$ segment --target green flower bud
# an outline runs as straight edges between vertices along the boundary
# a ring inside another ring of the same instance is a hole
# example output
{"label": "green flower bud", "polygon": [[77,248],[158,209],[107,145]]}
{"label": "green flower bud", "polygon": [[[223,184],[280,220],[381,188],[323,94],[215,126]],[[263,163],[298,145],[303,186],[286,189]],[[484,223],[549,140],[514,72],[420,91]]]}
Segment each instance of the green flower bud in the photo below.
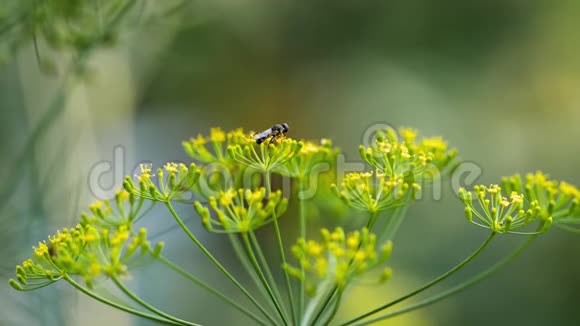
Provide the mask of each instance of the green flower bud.
{"label": "green flower bud", "polygon": [[391,268],[384,268],[382,272],[379,279],[379,283],[383,283],[389,280],[392,276],[393,272]]}
{"label": "green flower bud", "polygon": [[28,285],[28,282],[27,282],[25,277],[23,275],[17,274],[16,276],[18,281],[23,285]]}
{"label": "green flower bud", "polygon": [[473,216],[472,209],[470,207],[466,207],[465,210],[465,214],[468,221],[471,222],[473,221]]}
{"label": "green flower bud", "polygon": [[152,254],[153,257],[156,258],[160,257],[162,251],[164,247],[164,243],[165,242],[161,241],[157,243],[154,248]]}
{"label": "green flower bud", "polygon": [[20,284],[13,279],[11,279],[13,278],[9,279],[9,285],[14,289],[19,291],[23,291],[24,289]]}
{"label": "green flower bud", "polygon": [[553,218],[551,216],[544,221],[542,228],[542,233],[547,232],[551,227],[553,222]]}
{"label": "green flower bud", "polygon": [[393,242],[389,241],[385,243],[381,249],[381,259],[386,261],[387,260],[390,258],[392,251],[392,243]]}
{"label": "green flower bud", "polygon": [[23,267],[19,265],[17,265],[16,268],[16,273],[17,275],[21,275],[23,276],[27,274]]}

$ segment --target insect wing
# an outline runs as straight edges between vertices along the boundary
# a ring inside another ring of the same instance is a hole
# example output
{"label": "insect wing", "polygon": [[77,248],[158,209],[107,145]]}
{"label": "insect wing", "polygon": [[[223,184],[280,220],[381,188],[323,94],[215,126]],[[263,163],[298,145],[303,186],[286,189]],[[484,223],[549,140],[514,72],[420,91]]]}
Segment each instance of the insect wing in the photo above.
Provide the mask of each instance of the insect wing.
{"label": "insect wing", "polygon": [[257,140],[264,139],[268,137],[272,134],[272,132],[271,128],[255,135],[253,136],[254,140]]}

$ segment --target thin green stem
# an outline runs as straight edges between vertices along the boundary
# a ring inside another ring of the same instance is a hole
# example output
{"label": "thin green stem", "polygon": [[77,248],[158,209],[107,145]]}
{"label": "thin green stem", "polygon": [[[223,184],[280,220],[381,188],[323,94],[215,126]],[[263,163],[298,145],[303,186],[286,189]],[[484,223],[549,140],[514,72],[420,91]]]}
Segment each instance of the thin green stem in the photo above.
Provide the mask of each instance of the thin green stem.
{"label": "thin green stem", "polygon": [[205,283],[186,271],[184,269],[162,256],[158,256],[157,259],[172,270],[189,280],[196,285],[202,288],[211,293],[221,300],[255,321],[261,325],[267,325],[263,320],[258,317],[253,313],[244,307],[240,305],[223,294]]}
{"label": "thin green stem", "polygon": [[276,324],[275,320],[262,306],[224,267],[203,245],[191,232],[187,227],[182,220],[175,211],[172,206],[170,202],[165,202],[166,206],[176,221],[182,229],[187,235],[202,252],[223,274],[245,295],[260,311],[265,317],[273,323]]}
{"label": "thin green stem", "polygon": [[[293,289],[291,285],[290,277],[286,269],[283,269],[285,280],[287,291],[288,298],[290,305],[291,314],[294,320],[296,320],[295,302],[294,301]],[[274,216],[274,226],[279,249],[280,257],[282,262],[282,266],[287,266],[287,261],[285,256],[283,244],[280,230],[277,219],[277,216]],[[274,210],[274,215],[277,213]]]}
{"label": "thin green stem", "polygon": [[513,252],[495,264],[471,278],[443,292],[409,306],[387,314],[359,323],[354,325],[357,326],[368,325],[379,321],[397,316],[418,309],[428,306],[466,289],[471,286],[476,284],[499,270],[512,261],[524,251],[532,242],[536,237],[536,235],[531,236]]}
{"label": "thin green stem", "polygon": [[373,232],[372,231],[377,221],[380,214],[379,212],[371,212],[370,215],[369,219],[366,226],[369,232]]}
{"label": "thin green stem", "polygon": [[350,325],[354,323],[377,313],[383,310],[395,305],[412,297],[438,284],[452,275],[458,271],[470,262],[481,253],[484,249],[489,244],[496,234],[495,232],[492,232],[481,246],[469,256],[460,263],[451,269],[435,279],[414,291],[411,292],[388,303],[370,311],[346,322],[341,325],[342,326]]}
{"label": "thin green stem", "polygon": [[[276,213],[276,209],[274,209],[272,215],[273,213],[273,221],[279,252],[280,258],[283,266],[287,266],[287,262],[284,250],[284,247],[278,222],[278,218]],[[293,292],[293,289],[291,285],[290,276],[287,270],[283,267],[283,271],[286,285],[288,298],[290,306],[291,314],[294,321],[297,320],[295,308],[295,304]],[[265,174],[266,184],[266,190],[268,198],[271,193],[271,189],[270,172],[266,170]]]}
{"label": "thin green stem", "polygon": [[[242,265],[254,283],[261,293],[264,298],[268,298],[268,294],[266,289],[263,285],[253,266],[243,248],[242,245],[237,237],[237,234],[228,234],[231,244]],[[266,300],[272,309],[274,312],[275,310],[274,303],[270,300]]]}
{"label": "thin green stem", "polygon": [[319,305],[319,309],[316,314],[315,317],[312,322],[312,325],[315,325],[317,322],[322,316],[330,303],[334,297],[338,292],[338,288],[336,284],[335,284],[333,289],[329,292],[325,299],[323,304]]}
{"label": "thin green stem", "polygon": [[166,324],[177,325],[182,325],[179,323],[162,318],[122,305],[107,299],[87,289],[79,284],[67,275],[66,274],[62,277],[67,281],[74,287],[78,290],[90,297],[102,303],[123,311],[154,321]]}
{"label": "thin green stem", "polygon": [[336,285],[334,280],[327,278],[317,286],[316,293],[315,297],[311,299],[305,309],[304,315],[300,324],[302,326],[306,326],[314,323],[310,322],[314,314],[318,312],[320,304],[326,296],[332,296]]}
{"label": "thin green stem", "polygon": [[[59,280],[61,278],[59,278],[52,281],[44,282],[45,283],[34,284],[30,283],[25,287],[20,286],[17,290],[22,292],[35,291],[37,290],[45,287],[51,285]],[[15,284],[20,284],[15,282],[17,281],[14,281]],[[9,280],[12,281],[12,279]]]}
{"label": "thin green stem", "polygon": [[562,229],[563,230],[574,233],[579,234],[580,234],[580,229],[572,227],[567,225],[561,224],[555,224],[556,226],[557,227]]}
{"label": "thin green stem", "polygon": [[339,289],[335,284],[333,288],[326,298],[326,300],[317,312],[316,317],[312,320],[312,325],[316,325],[319,319],[323,317],[326,310],[333,300],[335,301],[335,304],[333,305],[326,322],[323,323],[323,325],[328,325],[334,316],[337,312],[340,304],[341,298],[344,289]]}
{"label": "thin green stem", "polygon": [[385,240],[389,240],[393,241],[393,240],[401,225],[404,219],[407,210],[409,206],[406,205],[395,208],[393,213],[390,217],[381,233],[378,236],[380,240],[379,243],[381,243]]}
{"label": "thin green stem", "polygon": [[332,320],[333,320],[337,313],[339,309],[341,302],[343,291],[342,289],[341,289],[337,291],[336,296],[336,301],[331,312],[330,313],[325,324],[329,325]]}
{"label": "thin green stem", "polygon": [[146,309],[162,317],[175,322],[182,325],[195,326],[201,326],[198,324],[192,323],[178,318],[164,312],[156,308],[142,299],[130,290],[116,277],[112,277],[113,282],[116,284],[119,289],[134,301]]}
{"label": "thin green stem", "polygon": [[276,309],[284,324],[288,326],[288,321],[281,307],[280,303],[276,298],[259,264],[254,253],[252,248],[248,237],[246,233],[242,234],[243,241],[246,247],[247,252],[253,265],[255,270],[267,291],[271,301],[275,304]]}
{"label": "thin green stem", "polygon": [[269,171],[264,171],[265,184],[266,192],[266,198],[269,199],[271,194],[271,176]]}
{"label": "thin green stem", "polygon": [[[304,188],[304,181],[303,177],[299,177],[298,182],[299,187],[298,188],[299,212],[299,221],[300,237],[305,240],[307,235],[306,222],[305,201],[302,195]],[[305,306],[305,281],[301,279],[300,283],[298,313],[299,318],[302,318]],[[304,267],[301,263],[301,275],[305,274],[304,273]],[[302,322],[300,320],[296,322]]]}
{"label": "thin green stem", "polygon": [[[269,282],[272,286],[273,290],[278,302],[283,302],[277,284],[276,280],[274,278],[268,263],[262,250],[259,242],[254,233],[252,232],[249,233],[251,242],[256,251],[257,256],[260,262],[264,269],[266,277],[267,277]],[[287,316],[287,311],[282,304],[282,309]]]}

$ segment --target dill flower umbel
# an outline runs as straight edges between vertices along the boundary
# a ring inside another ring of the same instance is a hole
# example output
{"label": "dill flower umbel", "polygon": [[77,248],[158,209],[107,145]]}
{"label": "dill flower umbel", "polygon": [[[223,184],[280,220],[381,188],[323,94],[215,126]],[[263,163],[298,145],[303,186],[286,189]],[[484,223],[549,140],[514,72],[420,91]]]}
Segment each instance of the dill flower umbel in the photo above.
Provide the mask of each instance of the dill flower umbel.
{"label": "dill flower umbel", "polygon": [[[376,236],[365,228],[346,234],[342,228],[337,228],[332,232],[326,229],[321,229],[322,241],[308,240],[300,238],[292,248],[292,253],[298,261],[301,268],[286,265],[285,269],[293,276],[312,285],[317,284],[325,280],[332,280],[339,288],[343,288],[356,277],[372,269],[378,268],[386,262],[390,256],[392,249],[392,244],[390,240],[377,249]],[[386,281],[392,273],[391,268],[384,268],[377,281],[382,282]]]}
{"label": "dill flower umbel", "polygon": [[541,215],[544,219],[551,217],[555,225],[559,226],[564,229],[575,232],[580,232],[580,230],[577,225],[580,221],[580,190],[574,186],[564,181],[558,181],[552,180],[546,175],[539,171],[533,174],[527,174],[524,182],[519,174],[510,177],[502,178],[504,188],[524,193],[528,199],[537,201],[542,209]]}
{"label": "dill flower umbel", "polygon": [[370,147],[360,146],[359,151],[363,160],[373,168],[391,178],[396,178],[405,177],[406,179],[417,180],[423,179],[430,180],[441,174],[446,167],[448,167],[456,156],[456,149],[449,149],[447,143],[440,137],[427,138],[416,141],[417,133],[414,129],[402,128],[400,131],[400,136],[392,129],[377,132],[375,141]]}
{"label": "dill flower umbel", "polygon": [[0,50],[9,49],[13,50],[31,41],[37,42],[37,39],[42,39],[46,45],[53,49],[66,49],[80,52],[91,47],[109,45],[116,39],[120,30],[127,27],[125,24],[119,24],[133,5],[119,0],[102,1],[102,6],[97,8],[90,3],[82,1],[72,1],[52,0],[45,1],[40,5],[33,5],[28,1],[4,2],[0,5],[0,23],[2,27],[3,44],[0,44]]}
{"label": "dill flower umbel", "polygon": [[[285,212],[288,203],[287,199],[282,197],[281,191],[277,191],[270,194],[270,197],[266,199],[266,188],[260,188],[253,191],[249,189],[231,189],[220,192],[215,196],[209,197],[209,208],[205,206],[198,201],[194,203],[194,208],[200,216],[204,227],[209,231],[219,233],[244,233],[252,231],[261,227],[271,222]],[[210,213],[210,208],[213,213]]]}
{"label": "dill flower umbel", "polygon": [[242,129],[237,129],[226,133],[221,128],[211,128],[209,136],[204,136],[200,134],[196,137],[182,143],[186,153],[196,160],[207,164],[217,162],[227,164],[230,158],[227,155],[227,150],[228,146],[240,145],[243,146],[255,142],[252,137],[250,137],[244,133]]}
{"label": "dill flower umbel", "polygon": [[320,164],[326,163],[331,164],[335,163],[336,158],[340,151],[339,149],[332,146],[332,142],[327,139],[322,139],[319,144],[309,141],[304,142],[303,145],[298,154],[277,169],[276,172],[284,176],[295,178],[304,178],[310,175],[314,167]]}
{"label": "dill flower umbel", "polygon": [[[178,198],[184,193],[191,190],[199,180],[200,171],[193,162],[189,167],[182,163],[176,163],[170,162],[165,164],[163,168],[159,168],[156,175],[152,173],[152,164],[140,164],[141,174],[137,177],[140,185],[136,187],[131,177],[127,176],[123,184],[124,189],[138,197],[148,199],[154,201],[166,202]],[[157,180],[158,186],[154,183],[153,179]]]}
{"label": "dill flower umbel", "polygon": [[[503,234],[507,233],[516,234],[536,234],[546,232],[552,224],[553,218],[542,214],[544,209],[537,200],[533,200],[526,203],[524,200],[524,194],[512,191],[508,195],[502,191],[502,188],[497,185],[491,185],[487,187],[480,185],[474,187],[474,195],[462,188],[459,191],[459,195],[465,206],[465,213],[468,221],[475,225],[489,229],[497,233]],[[515,230],[526,226],[536,221],[540,222],[535,232],[520,232]],[[474,205],[474,200],[473,195],[478,206]]]}
{"label": "dill flower umbel", "polygon": [[395,207],[403,205],[416,198],[417,195],[421,188],[419,184],[405,182],[401,177],[392,179],[380,171],[375,173],[369,172],[360,173],[356,172],[347,174],[340,186],[333,186],[336,195],[344,201],[348,206],[373,213],[381,212],[389,208]]}
{"label": "dill flower umbel", "polygon": [[232,145],[227,148],[229,154],[232,159],[241,165],[255,169],[264,172],[270,172],[280,167],[295,157],[302,150],[303,143],[290,138],[278,138],[276,142],[264,142],[259,145],[254,141],[245,145]]}
{"label": "dill flower umbel", "polygon": [[33,247],[33,257],[25,261],[16,267],[16,275],[17,281],[11,280],[10,285],[19,290],[28,290],[52,284],[66,275],[82,277],[88,286],[92,287],[96,278],[101,277],[113,277],[126,275],[130,266],[140,263],[143,257],[153,252],[155,256],[161,252],[162,243],[158,244],[154,250],[150,252],[150,246],[146,238],[146,229],[141,229],[138,234],[132,234],[125,224],[116,229],[98,229],[90,225],[78,225],[74,228],[67,228],[60,230],[54,235],[48,237],[48,242],[40,242],[37,247]]}
{"label": "dill flower umbel", "polygon": [[247,179],[245,174],[246,168],[234,160],[228,154],[228,147],[237,145],[244,146],[250,144],[255,143],[255,140],[241,129],[236,129],[226,133],[221,128],[211,128],[209,135],[205,136],[200,134],[196,137],[182,143],[185,150],[194,160],[207,164],[200,168],[200,179],[192,191],[204,198],[208,198],[209,196],[221,191],[231,188],[237,188],[248,185],[246,183],[251,182],[250,186],[255,184],[254,180]]}
{"label": "dill flower umbel", "polygon": [[96,201],[89,206],[89,213],[82,212],[81,217],[81,225],[89,225],[106,228],[115,227],[122,225],[131,225],[143,216],[139,214],[145,199],[143,197],[137,199],[134,193],[130,193],[124,189],[121,189],[115,193],[115,201],[116,207],[112,206],[110,200]]}

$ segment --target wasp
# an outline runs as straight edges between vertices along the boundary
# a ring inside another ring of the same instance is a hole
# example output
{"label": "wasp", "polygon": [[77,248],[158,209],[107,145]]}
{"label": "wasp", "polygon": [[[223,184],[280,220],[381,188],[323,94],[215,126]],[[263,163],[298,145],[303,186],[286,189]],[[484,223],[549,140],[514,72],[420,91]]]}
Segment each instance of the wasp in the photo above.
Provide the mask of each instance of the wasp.
{"label": "wasp", "polygon": [[270,138],[270,144],[275,143],[276,139],[284,136],[288,132],[289,128],[287,123],[283,123],[281,124],[276,124],[270,128],[259,133],[254,135],[253,137],[257,144],[261,144],[269,138]]}

